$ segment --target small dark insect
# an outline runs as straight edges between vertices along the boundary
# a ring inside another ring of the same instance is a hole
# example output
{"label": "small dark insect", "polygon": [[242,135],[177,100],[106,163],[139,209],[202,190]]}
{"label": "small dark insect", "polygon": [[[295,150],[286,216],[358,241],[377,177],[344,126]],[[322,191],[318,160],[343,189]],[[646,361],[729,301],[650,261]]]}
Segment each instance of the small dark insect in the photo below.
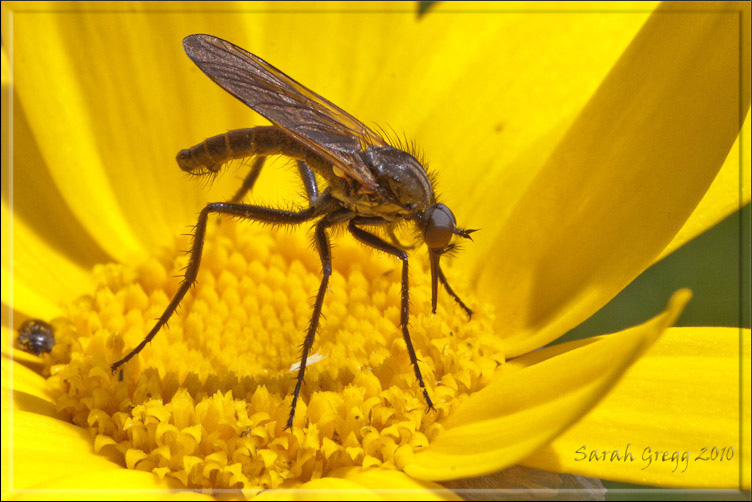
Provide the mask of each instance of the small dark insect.
{"label": "small dark insect", "polygon": [[35,319],[29,319],[22,324],[18,330],[19,335],[18,340],[19,343],[25,351],[38,355],[50,352],[55,344],[54,330],[50,324],[44,321]]}
{"label": "small dark insect", "polygon": [[[313,308],[313,313],[304,343],[287,428],[291,427],[309,352],[312,346],[332,268],[328,229],[343,225],[361,243],[399,258],[402,262],[401,327],[415,374],[429,408],[434,409],[422,378],[408,329],[409,299],[407,246],[402,245],[394,235],[394,227],[403,222],[412,222],[428,248],[432,275],[432,310],[436,312],[438,281],[471,317],[472,312],[453,291],[439,265],[440,256],[454,249],[453,236],[468,238],[474,230],[458,228],[451,210],[437,201],[432,182],[423,166],[409,153],[389,145],[384,139],[342,109],[292,79],[260,58],[226,41],[210,35],[199,34],[186,37],[183,44],[188,57],[214,82],[270,121],[272,126],[234,130],[210,138],[177,154],[177,162],[182,170],[195,175],[215,175],[227,161],[255,156],[255,160],[241,187],[229,202],[210,203],[200,212],[185,278],[166,310],[144,340],[122,359],[112,365],[113,372],[142,350],[166,323],[196,279],[209,215],[222,214],[244,219],[284,225],[295,225],[315,220],[314,231],[315,242],[322,264],[323,276]],[[295,159],[308,197],[309,207],[297,212],[244,204],[240,201],[251,190],[268,155],[282,155]],[[382,227],[389,238],[389,242],[363,228]],[[328,187],[320,193],[314,171],[326,181]]]}

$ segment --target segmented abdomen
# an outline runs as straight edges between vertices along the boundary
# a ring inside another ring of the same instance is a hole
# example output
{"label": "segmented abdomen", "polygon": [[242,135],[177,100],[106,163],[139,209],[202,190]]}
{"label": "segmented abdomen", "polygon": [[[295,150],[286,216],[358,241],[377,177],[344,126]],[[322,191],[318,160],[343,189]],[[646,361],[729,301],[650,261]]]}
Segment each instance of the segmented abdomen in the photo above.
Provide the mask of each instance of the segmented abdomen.
{"label": "segmented abdomen", "polygon": [[229,131],[229,132],[211,137],[194,146],[180,151],[176,157],[179,167],[190,174],[197,175],[216,173],[220,170],[221,166],[231,160],[245,158],[254,154],[253,139],[256,128],[247,128]]}

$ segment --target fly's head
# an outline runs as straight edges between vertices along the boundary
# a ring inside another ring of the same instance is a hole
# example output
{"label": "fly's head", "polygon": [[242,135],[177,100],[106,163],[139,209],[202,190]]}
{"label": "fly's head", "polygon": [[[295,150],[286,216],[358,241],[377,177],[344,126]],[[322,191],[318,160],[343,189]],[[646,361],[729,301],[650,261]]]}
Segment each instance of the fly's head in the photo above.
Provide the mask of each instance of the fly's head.
{"label": "fly's head", "polygon": [[420,214],[417,221],[421,231],[423,239],[428,248],[430,261],[432,281],[432,310],[435,314],[437,303],[438,280],[445,282],[439,263],[442,256],[456,249],[457,245],[451,242],[455,236],[472,240],[470,234],[478,229],[465,229],[457,227],[454,215],[446,205],[438,203],[433,203]]}
{"label": "fly's head", "polygon": [[422,238],[428,247],[432,274],[432,310],[436,312],[438,281],[446,282],[439,265],[440,257],[456,249],[456,244],[452,242],[454,236],[470,239],[470,234],[477,230],[458,228],[453,213],[446,205],[437,203],[431,180],[422,165],[410,154],[402,150],[389,146],[371,146],[363,154],[363,158],[375,176],[381,189],[381,196],[390,203],[399,207],[401,215],[416,222]]}

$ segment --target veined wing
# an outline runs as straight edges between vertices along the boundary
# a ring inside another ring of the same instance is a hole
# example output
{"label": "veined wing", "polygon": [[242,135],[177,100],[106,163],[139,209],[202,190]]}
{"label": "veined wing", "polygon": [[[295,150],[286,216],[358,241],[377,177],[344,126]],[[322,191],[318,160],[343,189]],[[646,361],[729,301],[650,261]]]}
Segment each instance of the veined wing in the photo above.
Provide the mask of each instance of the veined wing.
{"label": "veined wing", "polygon": [[387,142],[358,120],[326,99],[307,88],[260,58],[229,42],[210,35],[198,34],[186,37],[183,42],[184,48],[190,59],[217,84],[289,134],[332,163],[348,177],[360,183],[365,190],[374,191],[379,185],[359,154],[369,146],[386,146]]}

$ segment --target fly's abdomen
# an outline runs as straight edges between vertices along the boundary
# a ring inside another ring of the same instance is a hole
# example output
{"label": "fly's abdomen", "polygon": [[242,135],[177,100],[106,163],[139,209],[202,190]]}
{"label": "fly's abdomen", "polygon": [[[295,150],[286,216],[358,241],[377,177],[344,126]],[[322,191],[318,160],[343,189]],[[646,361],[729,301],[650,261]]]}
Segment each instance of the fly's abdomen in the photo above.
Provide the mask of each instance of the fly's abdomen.
{"label": "fly's abdomen", "polygon": [[[218,172],[222,166],[232,160],[241,159],[256,155],[271,155],[280,153],[280,144],[286,145],[291,142],[289,137],[275,127],[265,127],[260,127],[232,130],[226,133],[211,137],[194,146],[180,151],[176,157],[179,167],[183,170],[194,175],[214,174]],[[294,145],[294,153],[299,157],[303,156],[300,146]]]}
{"label": "fly's abdomen", "polygon": [[180,151],[176,157],[179,167],[190,174],[199,175],[217,173],[224,164],[232,160],[244,158],[253,155],[253,144],[254,128],[245,128],[231,131],[211,137],[192,147]]}
{"label": "fly's abdomen", "polygon": [[328,164],[320,159],[316,154],[292,138],[279,128],[272,126],[262,126],[258,127],[232,130],[226,133],[211,137],[194,146],[180,151],[176,158],[180,168],[189,173],[195,175],[214,174],[218,172],[223,165],[233,160],[247,158],[253,156],[285,155],[289,157],[306,161],[313,168]]}

